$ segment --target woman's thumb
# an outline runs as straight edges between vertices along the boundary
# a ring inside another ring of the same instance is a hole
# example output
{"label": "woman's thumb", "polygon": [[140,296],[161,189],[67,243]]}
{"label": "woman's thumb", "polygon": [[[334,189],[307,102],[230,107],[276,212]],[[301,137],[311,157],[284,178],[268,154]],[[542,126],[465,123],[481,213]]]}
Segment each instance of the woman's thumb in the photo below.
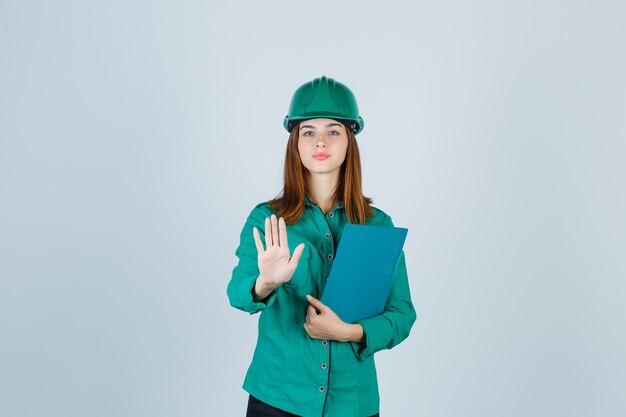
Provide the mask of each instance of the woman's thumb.
{"label": "woman's thumb", "polygon": [[306,244],[302,243],[295,248],[292,256],[290,262],[295,262],[296,264],[299,260],[302,254]]}

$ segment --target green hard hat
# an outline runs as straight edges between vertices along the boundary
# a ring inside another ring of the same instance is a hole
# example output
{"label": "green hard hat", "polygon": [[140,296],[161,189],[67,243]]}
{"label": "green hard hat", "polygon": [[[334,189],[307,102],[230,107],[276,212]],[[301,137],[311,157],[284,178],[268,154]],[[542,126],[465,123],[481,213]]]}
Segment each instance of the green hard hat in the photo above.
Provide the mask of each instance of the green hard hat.
{"label": "green hard hat", "polygon": [[362,131],[365,122],[359,115],[358,108],[354,95],[347,86],[333,79],[322,76],[304,84],[297,89],[292,98],[287,116],[285,116],[283,124],[286,130],[290,132],[295,124],[302,120],[316,118],[326,118],[337,119],[346,125],[355,135]]}

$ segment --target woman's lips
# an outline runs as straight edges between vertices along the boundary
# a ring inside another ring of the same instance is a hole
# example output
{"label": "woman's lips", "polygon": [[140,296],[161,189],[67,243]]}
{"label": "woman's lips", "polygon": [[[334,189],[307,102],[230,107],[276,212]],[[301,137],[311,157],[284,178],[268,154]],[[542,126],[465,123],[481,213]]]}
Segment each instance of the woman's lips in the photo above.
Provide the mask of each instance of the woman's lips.
{"label": "woman's lips", "polygon": [[324,160],[330,157],[330,155],[326,154],[317,154],[313,156],[313,157],[318,160]]}

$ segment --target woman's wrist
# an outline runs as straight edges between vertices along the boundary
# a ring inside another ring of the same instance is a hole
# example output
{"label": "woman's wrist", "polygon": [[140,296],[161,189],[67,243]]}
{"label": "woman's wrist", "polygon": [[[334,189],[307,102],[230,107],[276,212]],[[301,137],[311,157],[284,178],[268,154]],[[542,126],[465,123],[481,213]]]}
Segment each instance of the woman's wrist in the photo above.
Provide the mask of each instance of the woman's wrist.
{"label": "woman's wrist", "polygon": [[271,286],[266,284],[260,275],[256,280],[253,289],[253,301],[258,302],[266,299],[272,292],[277,287]]}
{"label": "woman's wrist", "polygon": [[365,341],[365,334],[363,328],[358,322],[354,324],[346,324],[343,329],[341,333],[341,341],[348,342],[356,342],[361,343]]}

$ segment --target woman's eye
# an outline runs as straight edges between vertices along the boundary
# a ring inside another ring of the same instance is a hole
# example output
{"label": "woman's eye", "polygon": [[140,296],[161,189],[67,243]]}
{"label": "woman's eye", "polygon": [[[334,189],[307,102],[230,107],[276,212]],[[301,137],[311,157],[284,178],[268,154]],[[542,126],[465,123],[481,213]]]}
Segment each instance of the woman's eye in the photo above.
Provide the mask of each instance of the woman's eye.
{"label": "woman's eye", "polygon": [[[312,131],[306,131],[301,134],[304,136],[314,136],[314,132]],[[335,130],[333,130],[329,132],[329,134],[335,136],[340,135],[340,132]]]}

